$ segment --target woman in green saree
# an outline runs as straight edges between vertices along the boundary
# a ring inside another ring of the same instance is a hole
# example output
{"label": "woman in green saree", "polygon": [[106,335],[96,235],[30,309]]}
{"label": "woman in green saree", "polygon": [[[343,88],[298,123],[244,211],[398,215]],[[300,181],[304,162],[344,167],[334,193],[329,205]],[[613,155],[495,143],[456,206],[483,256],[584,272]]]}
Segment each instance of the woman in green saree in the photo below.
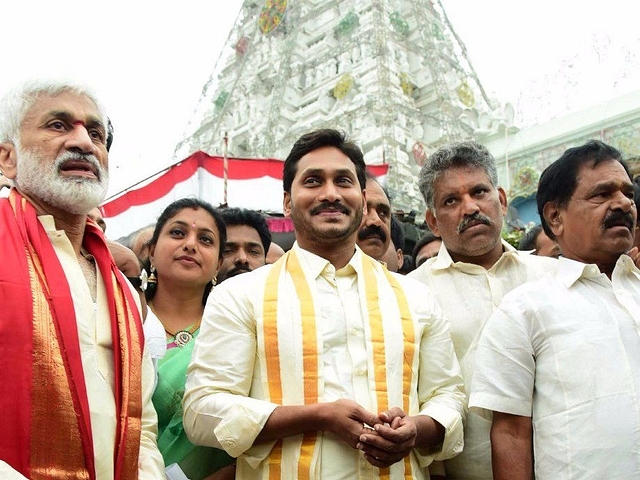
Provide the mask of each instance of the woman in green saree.
{"label": "woman in green saree", "polygon": [[205,303],[218,271],[226,238],[226,231],[221,217],[210,204],[193,198],[184,198],[169,205],[160,216],[149,244],[149,265],[151,273],[146,294],[149,307],[148,315],[155,315],[162,324],[167,335],[167,354],[157,363],[158,383],[152,399],[158,415],[158,445],[165,461],[168,479],[181,471],[190,480],[220,480],[234,478],[233,459],[223,451],[210,447],[194,446],[187,438],[183,428],[182,403],[188,366],[195,341],[198,334]]}

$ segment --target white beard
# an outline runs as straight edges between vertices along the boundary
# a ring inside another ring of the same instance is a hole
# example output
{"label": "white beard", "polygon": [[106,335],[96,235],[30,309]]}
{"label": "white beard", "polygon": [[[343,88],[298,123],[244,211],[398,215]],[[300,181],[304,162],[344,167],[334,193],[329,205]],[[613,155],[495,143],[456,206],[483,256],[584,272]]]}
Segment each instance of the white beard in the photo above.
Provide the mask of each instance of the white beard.
{"label": "white beard", "polygon": [[[37,152],[30,150],[22,150],[20,146],[16,144],[17,166],[16,176],[14,181],[18,190],[49,205],[73,214],[86,214],[92,209],[100,205],[106,196],[108,188],[108,171],[102,166],[94,155],[73,153],[68,151],[61,154],[52,162],[45,161]],[[69,160],[76,160],[80,158],[90,163],[97,169],[97,179],[81,177],[67,178],[59,174],[61,165]]]}

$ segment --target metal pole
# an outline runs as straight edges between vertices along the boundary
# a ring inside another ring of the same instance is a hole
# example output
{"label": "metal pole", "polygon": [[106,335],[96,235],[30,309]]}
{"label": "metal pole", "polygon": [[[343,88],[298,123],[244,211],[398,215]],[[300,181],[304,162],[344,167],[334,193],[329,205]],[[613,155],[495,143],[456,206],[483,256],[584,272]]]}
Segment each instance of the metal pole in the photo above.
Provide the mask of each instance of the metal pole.
{"label": "metal pole", "polygon": [[224,154],[223,158],[224,190],[223,204],[226,206],[228,205],[227,197],[228,185],[228,135],[225,130],[224,139]]}

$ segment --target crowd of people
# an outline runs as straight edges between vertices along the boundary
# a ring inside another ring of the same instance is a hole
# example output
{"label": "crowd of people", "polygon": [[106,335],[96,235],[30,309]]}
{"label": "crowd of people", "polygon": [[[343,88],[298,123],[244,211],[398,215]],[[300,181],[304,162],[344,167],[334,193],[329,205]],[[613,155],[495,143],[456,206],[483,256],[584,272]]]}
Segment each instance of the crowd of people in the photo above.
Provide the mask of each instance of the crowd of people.
{"label": "crowd of people", "polygon": [[640,280],[637,219],[639,188],[618,150],[597,140],[569,149],[542,173],[537,196],[541,225],[528,231],[517,250],[501,238],[508,198],[499,184],[495,159],[484,146],[474,141],[453,142],[434,151],[422,168],[417,182],[425,201],[428,230],[409,253],[388,192],[367,170],[361,149],[342,132],[322,128],[299,137],[283,164],[283,211],[295,227],[295,244],[286,252],[273,241],[266,220],[258,211],[217,207],[194,197],[176,200],[146,226],[115,242],[104,237],[108,227],[97,208],[108,190],[108,153],[114,133],[102,104],[88,88],[61,80],[22,83],[0,102],[0,170],[11,191],[0,202],[0,300],[0,348],[6,361],[1,388],[0,477],[10,479],[139,479],[201,480],[405,478],[467,480],[626,479],[640,477]]}

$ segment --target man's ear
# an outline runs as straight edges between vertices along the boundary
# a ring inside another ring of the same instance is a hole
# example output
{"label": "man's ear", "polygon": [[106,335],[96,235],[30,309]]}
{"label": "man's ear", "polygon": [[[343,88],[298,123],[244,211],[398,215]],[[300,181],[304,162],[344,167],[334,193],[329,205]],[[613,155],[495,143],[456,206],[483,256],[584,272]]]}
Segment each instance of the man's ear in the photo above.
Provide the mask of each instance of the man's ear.
{"label": "man's ear", "polygon": [[2,142],[4,143],[0,143],[0,170],[4,176],[10,179],[15,179],[17,170],[16,166],[17,162],[17,158],[15,146],[11,143],[7,142]]}
{"label": "man's ear", "polygon": [[500,203],[502,207],[502,211],[504,216],[506,216],[507,212],[507,207],[508,205],[506,193],[502,187],[498,187],[497,189],[499,196]]}
{"label": "man's ear", "polygon": [[543,208],[543,215],[546,222],[556,238],[562,235],[564,227],[563,223],[564,215],[564,209],[559,209],[554,202],[547,202]]}
{"label": "man's ear", "polygon": [[430,209],[427,209],[425,216],[426,221],[432,233],[437,236],[440,237],[438,225],[436,216],[435,215]]}
{"label": "man's ear", "polygon": [[362,190],[363,204],[363,216],[366,216],[368,212],[367,201],[366,194],[366,190]]}
{"label": "man's ear", "polygon": [[291,196],[290,192],[284,192],[283,201],[283,213],[285,217],[290,217],[291,215]]}

